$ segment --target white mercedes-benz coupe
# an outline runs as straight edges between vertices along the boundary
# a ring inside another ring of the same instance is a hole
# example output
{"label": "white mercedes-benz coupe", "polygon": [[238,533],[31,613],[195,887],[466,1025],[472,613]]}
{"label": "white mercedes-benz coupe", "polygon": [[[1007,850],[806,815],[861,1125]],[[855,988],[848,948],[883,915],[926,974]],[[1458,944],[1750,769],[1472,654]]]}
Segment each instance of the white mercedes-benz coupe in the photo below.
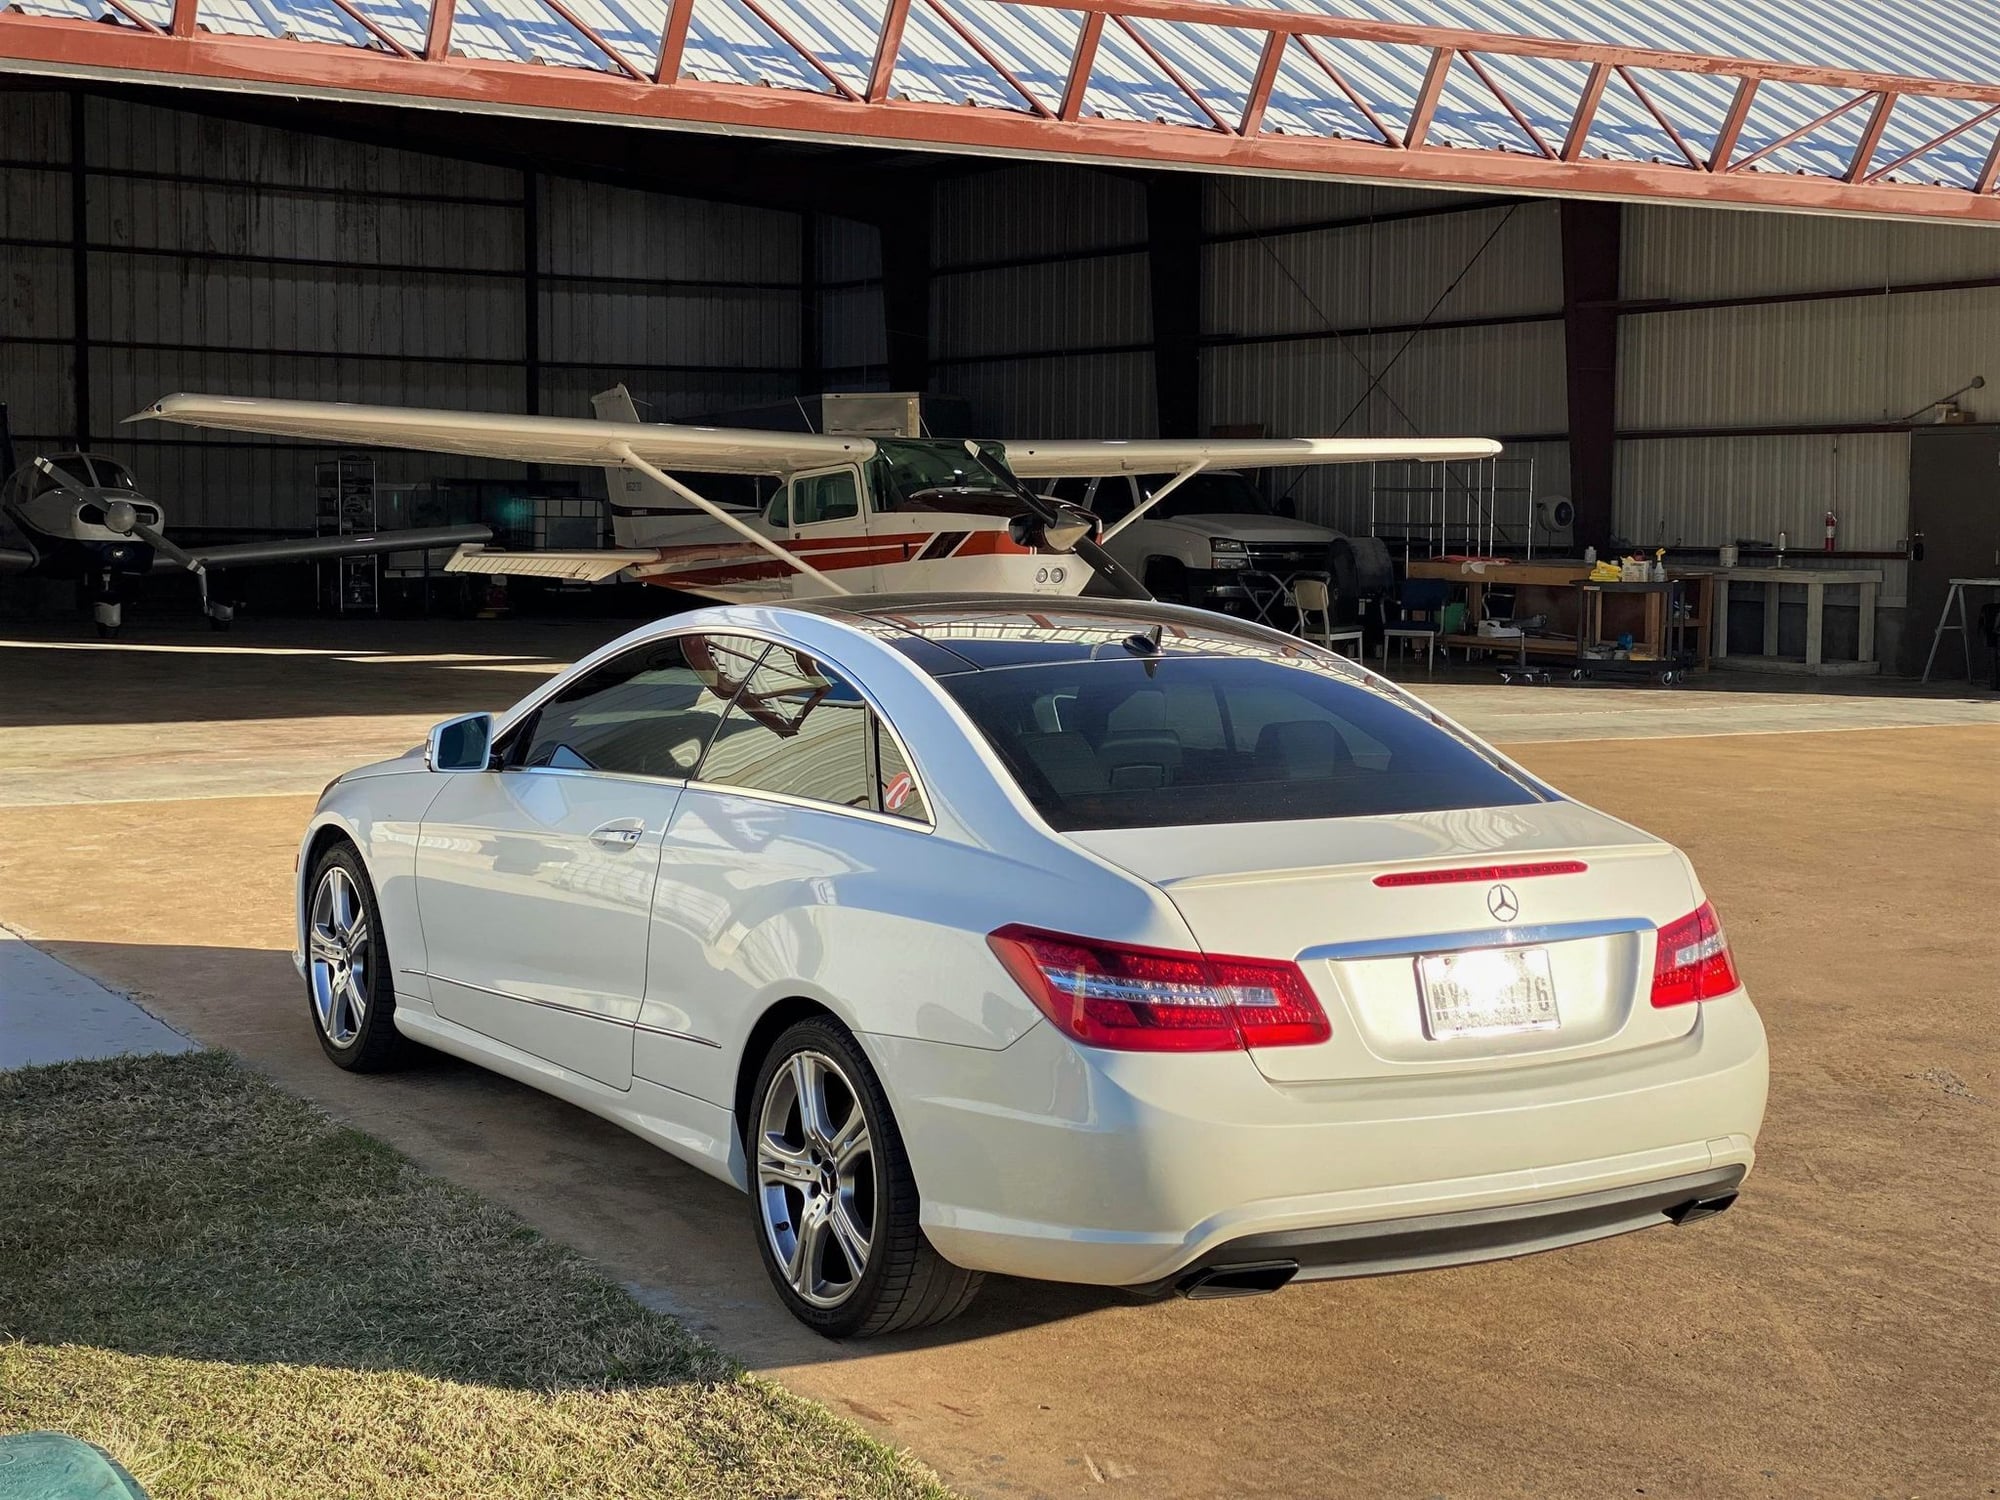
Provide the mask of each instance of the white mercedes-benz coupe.
{"label": "white mercedes-benz coupe", "polygon": [[611,1119],[750,1194],[756,1243],[778,1294],[797,1318],[831,1337],[909,1330],[957,1314],[989,1272],[1201,1296],[1508,1256],[1710,1215],[1728,1206],[1750,1166],[1768,1087],[1765,1034],[1687,858],[1662,841],[1569,799],[1380,676],[1292,636],[1191,609],[1124,601],[875,596],[699,610],[640,628],[563,672],[506,712],[441,723],[422,750],[344,774],[324,792],[300,850],[297,958],[325,1053],[350,1070],[387,1068],[416,1042],[475,1061]]}

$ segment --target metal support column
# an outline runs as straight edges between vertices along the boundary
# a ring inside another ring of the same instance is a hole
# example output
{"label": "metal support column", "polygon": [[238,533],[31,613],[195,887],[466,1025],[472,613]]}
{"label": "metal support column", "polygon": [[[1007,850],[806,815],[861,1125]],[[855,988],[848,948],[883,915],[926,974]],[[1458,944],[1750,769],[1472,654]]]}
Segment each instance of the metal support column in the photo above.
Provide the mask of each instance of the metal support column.
{"label": "metal support column", "polygon": [[1571,496],[1575,509],[1573,545],[1608,550],[1612,534],[1616,452],[1616,385],[1621,206],[1613,201],[1565,200],[1560,204]]}
{"label": "metal support column", "polygon": [[1153,175],[1147,182],[1148,249],[1158,436],[1169,438],[1192,438],[1200,436],[1200,336],[1203,316],[1202,257],[1203,179],[1193,173],[1166,172]]}
{"label": "metal support column", "polygon": [[537,174],[530,169],[522,172],[522,230],[524,411],[531,415],[540,413],[540,339],[541,307],[539,211],[540,194]]}
{"label": "metal support column", "polygon": [[90,361],[88,247],[88,176],[86,158],[86,97],[81,90],[70,92],[70,128],[69,133],[71,218],[73,429],[78,450],[88,450],[92,445],[92,393]]}
{"label": "metal support column", "polygon": [[882,296],[886,335],[888,382],[892,390],[922,392],[928,387],[931,332],[931,238],[933,193],[928,182],[904,188],[876,221],[881,235]]}
{"label": "metal support column", "polygon": [[824,384],[824,367],[821,332],[821,302],[818,247],[820,215],[808,209],[800,214],[798,341],[799,359],[799,392],[805,396],[821,392]]}

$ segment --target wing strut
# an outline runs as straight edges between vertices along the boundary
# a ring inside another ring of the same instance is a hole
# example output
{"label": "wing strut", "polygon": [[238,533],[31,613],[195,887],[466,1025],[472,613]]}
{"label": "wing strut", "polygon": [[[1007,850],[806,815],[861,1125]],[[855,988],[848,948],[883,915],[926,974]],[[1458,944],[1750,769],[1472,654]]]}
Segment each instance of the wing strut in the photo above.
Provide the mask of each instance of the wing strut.
{"label": "wing strut", "polygon": [[1098,539],[1101,544],[1108,541],[1135,521],[1141,518],[1155,505],[1183,483],[1207,467],[1208,459],[1201,459],[1175,475],[1172,479],[1151,494],[1124,517],[1107,529]]}
{"label": "wing strut", "polygon": [[695,505],[791,567],[818,581],[834,594],[847,595],[851,591],[803,561],[794,553],[772,538],[766,536],[662,470],[640,458],[629,445],[621,445],[613,451],[624,463]]}

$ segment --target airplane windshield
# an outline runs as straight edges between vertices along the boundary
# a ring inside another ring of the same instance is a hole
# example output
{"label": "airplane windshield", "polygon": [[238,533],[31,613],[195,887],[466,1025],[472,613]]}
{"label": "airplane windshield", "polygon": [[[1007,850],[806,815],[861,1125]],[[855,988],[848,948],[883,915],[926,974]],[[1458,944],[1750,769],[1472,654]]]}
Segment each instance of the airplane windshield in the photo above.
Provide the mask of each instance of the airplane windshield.
{"label": "airplane windshield", "polygon": [[43,460],[58,484],[74,487],[90,488],[94,486],[88,462],[82,455],[70,454]]}
{"label": "airplane windshield", "polygon": [[928,442],[877,438],[872,486],[881,510],[933,510],[1010,515],[1022,508],[1017,489],[993,460],[970,452],[962,442]]}
{"label": "airplane windshield", "polygon": [[117,489],[136,492],[138,487],[131,474],[119,464],[106,458],[93,456],[88,461],[96,476],[96,487],[106,489]]}

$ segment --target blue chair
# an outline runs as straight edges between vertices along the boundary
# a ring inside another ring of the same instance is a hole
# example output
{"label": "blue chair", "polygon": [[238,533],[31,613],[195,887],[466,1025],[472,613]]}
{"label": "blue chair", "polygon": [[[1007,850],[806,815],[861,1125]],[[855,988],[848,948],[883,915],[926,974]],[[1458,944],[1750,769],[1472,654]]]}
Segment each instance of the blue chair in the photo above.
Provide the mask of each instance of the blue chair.
{"label": "blue chair", "polygon": [[1450,581],[1429,579],[1406,579],[1400,584],[1395,618],[1391,618],[1387,599],[1383,603],[1382,662],[1386,671],[1391,637],[1399,641],[1399,655],[1414,639],[1422,639],[1426,646],[1426,674],[1432,673],[1444,606],[1448,602],[1452,588]]}

